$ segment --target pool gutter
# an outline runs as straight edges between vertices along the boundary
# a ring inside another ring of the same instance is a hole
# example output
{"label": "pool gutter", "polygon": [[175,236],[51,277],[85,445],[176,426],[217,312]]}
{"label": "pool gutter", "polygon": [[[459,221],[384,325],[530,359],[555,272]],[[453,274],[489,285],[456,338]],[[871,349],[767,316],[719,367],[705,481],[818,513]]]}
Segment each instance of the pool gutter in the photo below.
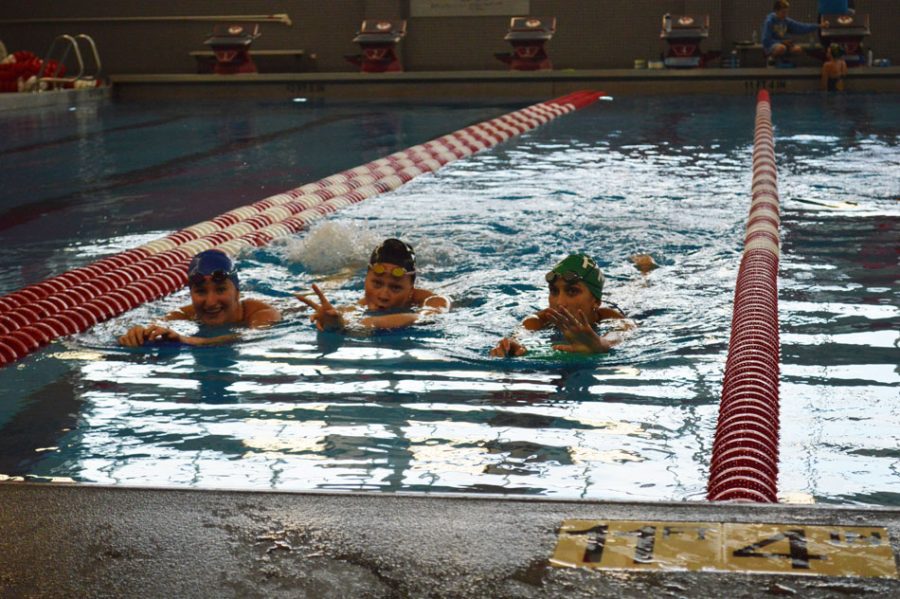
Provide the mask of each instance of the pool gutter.
{"label": "pool gutter", "polygon": [[518,497],[357,493],[306,493],[154,489],[8,482],[0,484],[0,596],[175,596],[180,597],[237,596],[473,597],[722,596],[777,594],[817,597],[863,593],[869,596],[900,596],[900,582],[895,578],[861,578],[683,571],[637,572],[550,567],[561,521],[571,518],[644,521],[773,523],[882,526],[888,529],[895,558],[900,547],[900,509],[681,502],[568,501]]}
{"label": "pool gutter", "polygon": [[[820,68],[805,67],[792,69],[764,68],[665,70],[580,70],[528,72],[490,71],[411,72],[375,74],[345,73],[305,73],[218,75],[170,74],[143,75],[135,74],[115,75],[111,77],[117,97],[128,100],[152,100],[225,97],[229,98],[272,99],[301,96],[311,98],[369,99],[380,98],[488,98],[507,97],[545,99],[582,89],[602,89],[612,95],[657,95],[707,93],[730,95],[755,94],[760,88],[790,93],[815,91],[819,88]],[[900,92],[900,67],[851,69],[847,79],[847,89],[854,92]]]}

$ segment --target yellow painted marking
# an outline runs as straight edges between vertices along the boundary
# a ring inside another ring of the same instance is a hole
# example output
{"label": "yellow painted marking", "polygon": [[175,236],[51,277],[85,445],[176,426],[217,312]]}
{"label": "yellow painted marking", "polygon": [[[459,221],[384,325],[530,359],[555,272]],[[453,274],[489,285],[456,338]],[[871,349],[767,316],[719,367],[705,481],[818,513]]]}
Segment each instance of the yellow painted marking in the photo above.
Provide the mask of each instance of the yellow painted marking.
{"label": "yellow painted marking", "polygon": [[710,522],[666,522],[565,520],[561,526],[558,543],[550,564],[559,567],[585,567],[606,569],[768,572],[788,574],[897,578],[897,570],[887,531],[882,527],[856,527],[821,525],[714,523]]}

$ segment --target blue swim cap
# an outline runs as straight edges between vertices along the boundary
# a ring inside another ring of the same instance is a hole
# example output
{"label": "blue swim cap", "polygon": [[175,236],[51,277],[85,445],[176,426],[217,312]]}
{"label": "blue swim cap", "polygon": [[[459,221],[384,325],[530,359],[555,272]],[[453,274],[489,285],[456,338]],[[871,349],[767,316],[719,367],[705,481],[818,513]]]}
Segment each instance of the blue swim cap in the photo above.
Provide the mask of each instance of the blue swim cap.
{"label": "blue swim cap", "polygon": [[238,289],[239,285],[236,266],[230,257],[221,250],[211,249],[196,254],[189,264],[187,273],[189,285],[202,283],[205,277],[210,277],[215,283],[230,279]]}

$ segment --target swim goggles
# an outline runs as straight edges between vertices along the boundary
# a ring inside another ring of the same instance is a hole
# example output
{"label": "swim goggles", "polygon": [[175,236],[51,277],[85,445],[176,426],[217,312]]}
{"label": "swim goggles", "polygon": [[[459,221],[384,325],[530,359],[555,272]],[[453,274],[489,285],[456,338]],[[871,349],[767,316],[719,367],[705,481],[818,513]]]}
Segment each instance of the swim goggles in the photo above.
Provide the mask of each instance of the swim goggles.
{"label": "swim goggles", "polygon": [[415,274],[416,270],[406,270],[405,268],[398,266],[389,269],[381,263],[374,264],[370,264],[368,268],[378,275],[382,275],[388,273],[394,277],[401,278],[408,274]]}
{"label": "swim goggles", "polygon": [[234,271],[215,270],[210,273],[195,272],[189,276],[189,284],[193,286],[202,285],[208,276],[213,283],[219,284],[223,283],[227,280],[233,280],[235,273]]}
{"label": "swim goggles", "polygon": [[583,280],[582,276],[574,272],[569,271],[562,273],[551,271],[544,276],[546,281],[551,284],[555,282],[557,278],[561,277],[567,283],[572,284]]}

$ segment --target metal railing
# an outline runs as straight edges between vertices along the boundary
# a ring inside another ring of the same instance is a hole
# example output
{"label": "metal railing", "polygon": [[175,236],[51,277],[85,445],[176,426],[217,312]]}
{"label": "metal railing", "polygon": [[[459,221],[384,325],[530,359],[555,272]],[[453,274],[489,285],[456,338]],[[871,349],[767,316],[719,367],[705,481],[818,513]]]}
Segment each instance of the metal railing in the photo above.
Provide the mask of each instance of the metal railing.
{"label": "metal railing", "polygon": [[[59,89],[62,85],[69,84],[79,88],[78,82],[88,82],[88,87],[93,87],[100,78],[102,70],[102,65],[96,45],[93,39],[86,34],[78,34],[74,36],[63,34],[56,37],[49,47],[37,76],[38,84],[35,91],[42,91],[46,89]],[[60,76],[58,71],[65,63],[71,53],[74,57],[78,68],[77,74],[72,76]],[[85,64],[80,42],[83,42],[89,50],[94,63],[92,74],[85,74]],[[47,67],[51,60],[55,60],[59,66],[56,73],[45,74]],[[59,58],[55,58],[60,46],[62,53]]]}

